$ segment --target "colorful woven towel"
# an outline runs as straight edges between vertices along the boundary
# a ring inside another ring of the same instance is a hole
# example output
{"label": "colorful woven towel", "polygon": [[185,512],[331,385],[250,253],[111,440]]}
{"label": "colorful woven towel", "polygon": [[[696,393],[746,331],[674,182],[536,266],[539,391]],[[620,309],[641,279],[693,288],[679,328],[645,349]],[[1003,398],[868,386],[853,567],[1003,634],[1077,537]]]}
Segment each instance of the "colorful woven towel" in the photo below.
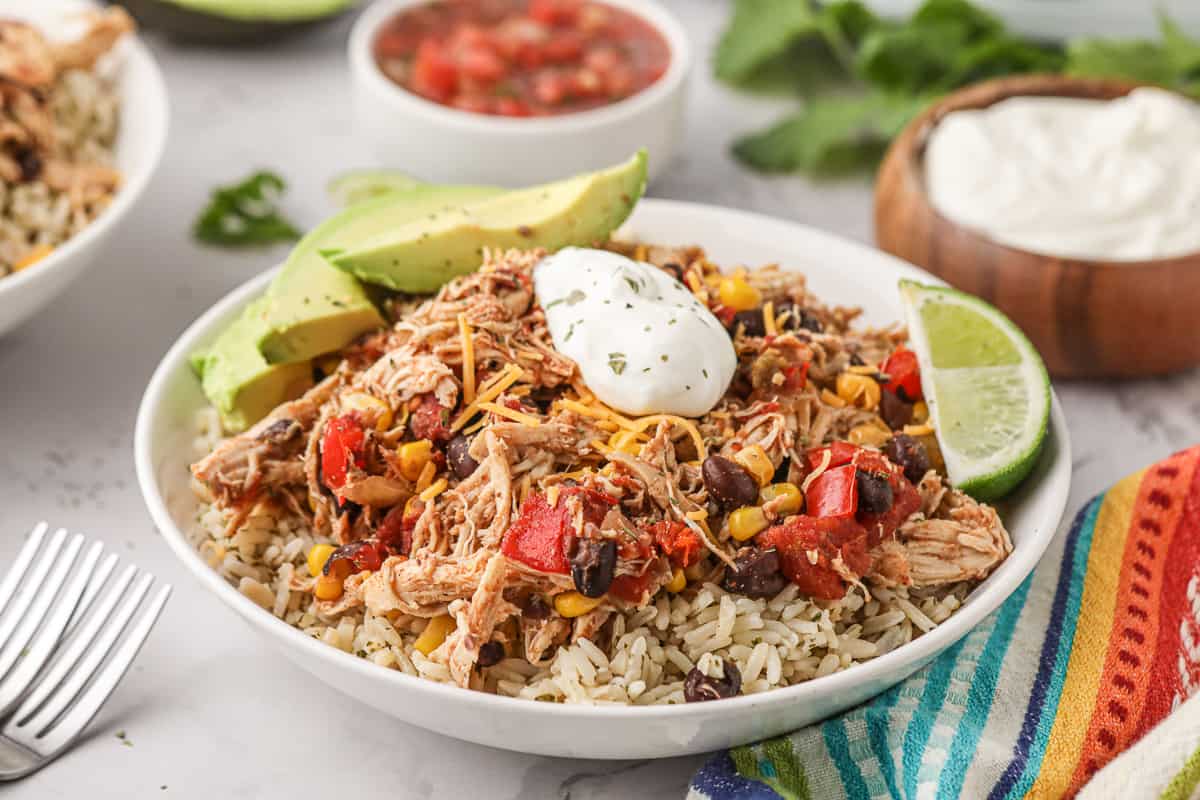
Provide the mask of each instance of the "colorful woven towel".
{"label": "colorful woven towel", "polygon": [[1084,506],[1068,529],[1060,530],[1038,567],[1003,606],[928,667],[860,708],[796,733],[718,755],[694,777],[689,797],[695,800],[765,800],[769,798],[1011,799],[1060,797],[1183,800],[1200,797],[1200,695],[1192,696],[1200,686],[1200,448],[1193,448],[1127,478]]}

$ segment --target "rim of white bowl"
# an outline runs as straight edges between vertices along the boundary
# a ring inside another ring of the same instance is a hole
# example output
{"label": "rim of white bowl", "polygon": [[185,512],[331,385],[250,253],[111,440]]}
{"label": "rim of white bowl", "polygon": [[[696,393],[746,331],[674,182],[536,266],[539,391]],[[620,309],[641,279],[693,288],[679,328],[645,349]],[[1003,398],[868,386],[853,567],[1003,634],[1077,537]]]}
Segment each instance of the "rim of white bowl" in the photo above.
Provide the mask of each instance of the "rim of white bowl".
{"label": "rim of white bowl", "polygon": [[[147,102],[148,114],[143,124],[150,126],[149,144],[133,170],[122,173],[122,182],[110,204],[80,231],[58,246],[47,256],[26,269],[0,278],[0,303],[5,302],[5,294],[18,292],[23,287],[37,282],[66,262],[76,253],[88,247],[107,230],[117,225],[140,197],[156,172],[165,150],[169,121],[169,106],[164,78],[156,61],[138,35],[129,36],[123,45],[128,51],[121,56],[126,60],[121,69],[135,69],[144,73],[149,85]],[[127,118],[123,115],[118,125],[127,124]],[[123,95],[120,102],[125,106],[125,99]],[[123,136],[118,128],[118,137]]]}
{"label": "rim of white bowl", "polygon": [[363,11],[354,24],[348,42],[348,52],[353,78],[363,82],[375,93],[395,102],[411,113],[421,114],[446,125],[464,130],[505,137],[536,134],[569,133],[618,123],[660,102],[674,93],[685,81],[691,70],[692,54],[690,42],[681,24],[670,12],[654,0],[600,0],[608,4],[641,17],[655,28],[667,41],[671,57],[666,73],[654,83],[629,97],[598,108],[552,116],[515,118],[485,114],[458,109],[436,103],[392,82],[378,67],[373,54],[373,44],[380,27],[396,13],[408,7],[425,4],[430,0],[378,0]]}
{"label": "rim of white bowl", "polygon": [[[595,716],[641,718],[651,715],[679,718],[707,716],[714,710],[737,710],[804,700],[814,696],[847,691],[876,679],[889,680],[889,676],[952,645],[1003,604],[1038,563],[1061,523],[1066,506],[1071,471],[1069,434],[1059,400],[1052,390],[1051,435],[1058,453],[1053,464],[1065,464],[1068,487],[1063,490],[1050,525],[1028,544],[1015,550],[952,616],[932,630],[886,654],[829,675],[759,693],[721,700],[718,707],[706,702],[675,705],[592,705],[539,702],[470,690],[384,668],[315,639],[256,605],[210,567],[175,523],[162,498],[151,459],[153,422],[163,407],[166,391],[176,370],[187,367],[187,356],[212,334],[216,321],[261,293],[280,268],[275,268],[236,287],[194,321],[171,347],[153,373],[138,411],[134,439],[136,472],[141,492],[156,526],[181,561],[208,588],[254,626],[334,667],[360,673],[365,679],[394,684],[398,689],[431,692],[451,702],[473,703],[495,711],[519,709],[527,713],[587,718]],[[806,235],[857,249],[866,257],[899,262],[907,271],[934,283],[944,283],[916,267],[865,246],[807,226],[760,214],[704,204],[649,199],[640,203],[682,214],[715,210],[748,223],[768,221],[804,229]]]}

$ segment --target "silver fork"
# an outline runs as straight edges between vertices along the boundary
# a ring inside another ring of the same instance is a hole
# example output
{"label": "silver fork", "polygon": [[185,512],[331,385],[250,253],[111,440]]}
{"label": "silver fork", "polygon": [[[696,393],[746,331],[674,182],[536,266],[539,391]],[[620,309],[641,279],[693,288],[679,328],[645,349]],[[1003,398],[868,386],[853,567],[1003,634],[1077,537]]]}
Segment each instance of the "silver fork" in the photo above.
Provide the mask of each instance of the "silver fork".
{"label": "silver fork", "polygon": [[119,559],[113,552],[101,559],[103,545],[96,541],[86,547],[83,535],[70,536],[61,528],[50,536],[45,521],[34,528],[0,584],[0,721],[0,782],[24,777],[50,762],[76,741],[124,675],[156,621],[171,592],[170,585],[161,585],[144,604],[155,578],[128,564],[112,583],[110,579]]}

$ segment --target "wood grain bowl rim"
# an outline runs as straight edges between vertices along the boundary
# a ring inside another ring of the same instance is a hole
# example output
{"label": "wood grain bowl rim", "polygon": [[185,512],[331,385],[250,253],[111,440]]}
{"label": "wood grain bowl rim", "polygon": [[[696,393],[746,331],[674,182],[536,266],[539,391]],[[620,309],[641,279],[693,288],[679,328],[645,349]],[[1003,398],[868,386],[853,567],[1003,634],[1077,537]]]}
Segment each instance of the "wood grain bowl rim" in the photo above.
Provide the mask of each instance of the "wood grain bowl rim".
{"label": "wood grain bowl rim", "polygon": [[946,217],[933,205],[926,188],[923,165],[925,150],[934,127],[951,112],[987,108],[1003,100],[1021,96],[1056,97],[1110,100],[1125,96],[1135,89],[1148,87],[1164,89],[1195,103],[1194,99],[1168,88],[1149,83],[1115,78],[1093,78],[1044,73],[997,78],[970,85],[955,91],[932,104],[907,124],[892,146],[901,159],[904,181],[934,217],[967,237],[1016,257],[1041,260],[1098,271],[1135,270],[1145,278],[1147,270],[1156,273],[1170,273],[1181,268],[1200,268],[1200,250],[1170,257],[1132,260],[1114,260],[1058,256],[1017,247],[1001,242],[978,230]]}

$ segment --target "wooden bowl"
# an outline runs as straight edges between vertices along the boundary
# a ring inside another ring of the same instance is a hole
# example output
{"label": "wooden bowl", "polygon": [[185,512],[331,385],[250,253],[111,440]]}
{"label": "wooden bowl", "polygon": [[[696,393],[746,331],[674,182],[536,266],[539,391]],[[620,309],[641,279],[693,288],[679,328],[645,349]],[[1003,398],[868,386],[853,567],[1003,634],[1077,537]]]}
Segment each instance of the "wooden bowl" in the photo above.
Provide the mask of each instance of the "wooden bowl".
{"label": "wooden bowl", "polygon": [[971,86],[950,95],[913,120],[890,147],[878,175],[875,192],[875,230],[878,246],[999,307],[1023,329],[1042,355],[1052,376],[1083,378],[1152,376],[1200,365],[1200,335],[1197,331],[1200,301],[1200,253],[1146,261],[1109,261],[1063,258],[1034,253],[997,243],[938,214],[925,192],[923,156],[930,131],[949,111],[983,108],[1012,96],[1061,96],[1110,100],[1127,94],[1140,84],[1120,80],[1086,79],[1052,75],[1031,75],[990,81]]}

